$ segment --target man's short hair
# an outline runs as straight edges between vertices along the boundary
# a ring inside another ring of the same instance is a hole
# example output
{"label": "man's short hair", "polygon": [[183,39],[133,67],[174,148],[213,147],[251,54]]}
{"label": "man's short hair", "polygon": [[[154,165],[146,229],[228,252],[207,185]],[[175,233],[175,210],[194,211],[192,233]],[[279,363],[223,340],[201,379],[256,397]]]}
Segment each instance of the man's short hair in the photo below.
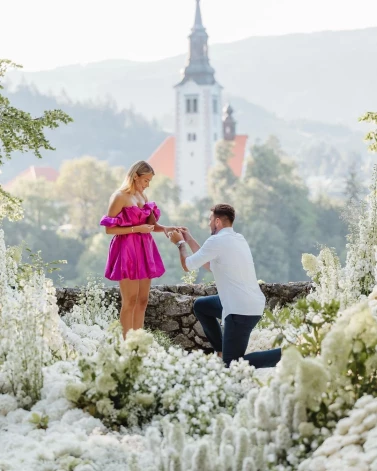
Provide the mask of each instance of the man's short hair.
{"label": "man's short hair", "polygon": [[232,225],[235,219],[235,210],[231,205],[225,204],[217,204],[211,208],[211,210],[216,218],[224,219],[228,220]]}

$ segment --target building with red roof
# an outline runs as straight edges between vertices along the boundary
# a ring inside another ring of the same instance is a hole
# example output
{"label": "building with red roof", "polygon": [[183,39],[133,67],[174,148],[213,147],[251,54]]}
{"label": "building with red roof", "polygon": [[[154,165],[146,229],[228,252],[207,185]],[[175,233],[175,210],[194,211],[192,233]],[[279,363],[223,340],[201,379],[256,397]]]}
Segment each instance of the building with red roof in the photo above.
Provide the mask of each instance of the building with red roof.
{"label": "building with red roof", "polygon": [[11,192],[12,188],[19,180],[36,180],[39,178],[45,178],[47,181],[54,182],[56,181],[59,175],[58,171],[51,167],[42,167],[30,166],[29,168],[22,172],[13,179],[7,183],[3,185],[4,190]]}

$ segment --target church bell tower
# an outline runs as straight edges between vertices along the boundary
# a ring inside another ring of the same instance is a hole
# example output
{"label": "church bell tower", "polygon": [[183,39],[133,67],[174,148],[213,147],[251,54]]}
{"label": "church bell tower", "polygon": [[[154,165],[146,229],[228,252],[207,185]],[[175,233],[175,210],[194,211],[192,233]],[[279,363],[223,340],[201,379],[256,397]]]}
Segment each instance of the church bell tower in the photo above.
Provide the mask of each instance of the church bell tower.
{"label": "church bell tower", "polygon": [[194,24],[189,35],[189,49],[188,62],[183,72],[181,81],[175,86],[176,94],[176,115],[175,132],[176,140],[175,159],[176,165],[175,172],[176,180],[181,190],[181,201],[191,201],[196,197],[203,197],[208,195],[207,180],[208,172],[215,162],[215,143],[222,138],[223,128],[221,113],[222,109],[221,94],[222,87],[216,82],[214,69],[210,65],[208,54],[208,35],[203,25],[200,4],[200,0],[196,0],[196,8]]}

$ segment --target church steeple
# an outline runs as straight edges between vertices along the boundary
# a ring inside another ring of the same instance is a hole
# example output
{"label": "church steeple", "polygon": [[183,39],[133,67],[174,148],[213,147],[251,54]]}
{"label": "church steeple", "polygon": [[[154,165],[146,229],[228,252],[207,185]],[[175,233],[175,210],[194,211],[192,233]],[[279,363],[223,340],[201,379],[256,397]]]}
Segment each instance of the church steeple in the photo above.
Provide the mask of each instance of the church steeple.
{"label": "church steeple", "polygon": [[196,0],[197,5],[196,6],[195,21],[194,28],[200,28],[204,29],[202,22],[201,12],[200,5],[200,0]]}
{"label": "church steeple", "polygon": [[234,140],[236,136],[236,122],[233,116],[234,111],[232,107],[229,104],[224,107],[223,112],[223,136],[224,140],[230,141],[234,141]]}
{"label": "church steeple", "polygon": [[215,83],[215,79],[214,77],[215,71],[210,65],[208,55],[208,35],[203,25],[200,6],[200,0],[196,0],[196,8],[194,25],[189,36],[189,57],[188,64],[184,70],[183,78],[179,85],[183,84],[189,80],[192,80],[200,85],[211,85]]}

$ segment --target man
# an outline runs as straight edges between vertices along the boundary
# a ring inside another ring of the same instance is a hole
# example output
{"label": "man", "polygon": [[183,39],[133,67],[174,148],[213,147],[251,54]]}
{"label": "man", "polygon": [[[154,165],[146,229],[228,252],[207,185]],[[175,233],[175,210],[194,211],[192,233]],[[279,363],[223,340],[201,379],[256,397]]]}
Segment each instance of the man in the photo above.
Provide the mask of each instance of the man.
{"label": "man", "polygon": [[[235,211],[232,206],[225,204],[218,204],[212,208],[209,223],[211,234],[202,247],[197,243],[188,230],[170,232],[170,240],[178,246],[182,266],[185,271],[191,271],[203,266],[213,273],[219,295],[199,298],[194,303],[194,314],[200,322],[207,337],[214,349],[228,366],[232,360],[236,360],[242,357],[257,368],[268,367],[274,367],[281,359],[281,348],[262,352],[255,352],[245,355],[251,331],[257,324],[262,316],[265,304],[265,297],[260,288],[257,280],[251,251],[244,237],[233,230],[233,224],[235,217]],[[190,247],[194,255],[189,256],[186,247],[186,242]],[[217,319],[222,319],[224,330],[223,334]]]}

